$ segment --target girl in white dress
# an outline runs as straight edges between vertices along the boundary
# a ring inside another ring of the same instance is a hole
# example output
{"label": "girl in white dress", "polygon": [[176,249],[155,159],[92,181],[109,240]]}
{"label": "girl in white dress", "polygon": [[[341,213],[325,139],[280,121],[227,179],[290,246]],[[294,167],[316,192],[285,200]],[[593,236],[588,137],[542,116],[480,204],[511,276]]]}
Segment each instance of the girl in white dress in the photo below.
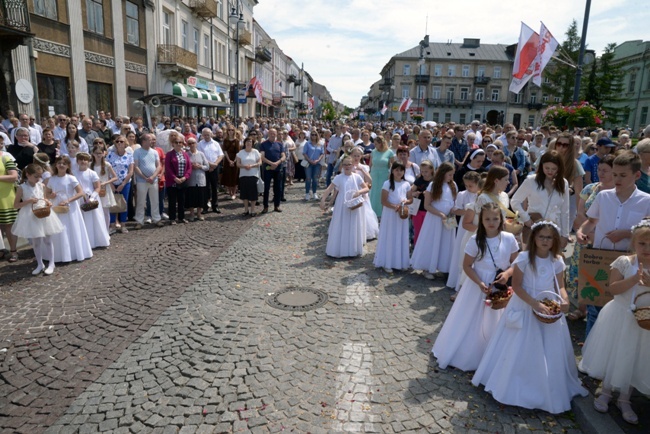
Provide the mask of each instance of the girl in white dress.
{"label": "girl in white dress", "polygon": [[479,217],[479,226],[476,234],[471,237],[464,250],[463,267],[467,276],[460,292],[437,338],[432,351],[442,369],[450,365],[464,371],[476,370],[504,309],[494,310],[485,304],[486,294],[493,292],[493,282],[505,284],[512,273],[511,265],[517,256],[519,248],[516,238],[511,234],[503,231],[504,218],[498,206],[493,203],[486,203],[482,208]]}
{"label": "girl in white dress", "polygon": [[39,153],[34,154],[33,163],[41,167],[43,171],[41,178],[41,182],[45,183],[44,182],[52,176],[52,170],[49,163],[49,158],[47,154],[39,152]]}
{"label": "girl in white dress", "polygon": [[364,196],[369,190],[360,175],[352,172],[352,161],[351,157],[345,157],[341,164],[342,172],[334,178],[321,197],[321,209],[326,210],[326,198],[331,194],[335,200],[333,214],[329,225],[326,255],[337,258],[361,256],[366,241],[365,216],[362,206],[354,209],[350,207],[358,204],[359,198]]}
{"label": "girl in white dress", "polygon": [[[92,158],[90,154],[83,152],[79,152],[76,157],[78,166],[78,170],[73,174],[79,182],[84,194],[83,201],[99,201],[100,183],[100,179],[96,172],[89,168]],[[96,209],[82,212],[87,234],[92,248],[101,247],[108,247],[110,244],[110,239],[102,206],[100,202]]]}
{"label": "girl in white dress", "polygon": [[[372,240],[377,238],[379,231],[379,225],[377,217],[372,208],[368,194],[364,194],[363,212],[365,216],[366,237],[366,241]],[[369,173],[370,171],[369,167],[361,162],[363,155],[363,149],[360,147],[354,147],[350,154],[353,166],[352,165],[353,172],[359,174],[363,179],[367,186],[371,186],[372,180]]]}
{"label": "girl in white dress", "polygon": [[400,162],[393,162],[390,172],[389,180],[385,181],[382,187],[381,203],[383,207],[376,250],[373,263],[375,267],[382,268],[389,274],[393,272],[393,268],[402,270],[409,269],[409,218],[403,219],[399,216],[399,210],[412,202],[410,184],[404,180],[405,166]]}
{"label": "girl in white dress", "polygon": [[416,244],[411,259],[411,265],[414,270],[423,270],[423,275],[428,279],[434,279],[433,273],[437,271],[445,273],[449,272],[455,233],[455,226],[448,226],[445,222],[450,216],[455,224],[455,216],[451,215],[457,192],[457,187],[453,180],[454,172],[454,166],[450,163],[445,162],[440,165],[436,171],[432,182],[425,192],[425,208],[427,212]]}
{"label": "girl in white dress", "polygon": [[69,157],[64,155],[57,158],[55,162],[54,174],[46,183],[46,197],[52,199],[55,206],[68,206],[68,212],[57,214],[64,227],[63,231],[53,236],[54,250],[54,262],[61,262],[82,261],[93,256],[92,249],[87,234],[83,217],[78,201],[84,194],[79,182],[71,173]]}
{"label": "girl in white dress", "polygon": [[[46,205],[51,206],[51,202],[44,197],[44,187],[41,182],[43,171],[42,167],[36,164],[29,164],[23,169],[21,182],[16,191],[14,207],[20,210],[12,227],[12,233],[16,236],[30,239],[37,263],[37,268],[31,273],[36,276],[42,272],[47,275],[52,275],[55,265],[53,259],[53,247],[51,236],[64,230],[63,226],[56,215],[52,211],[48,217],[38,218],[31,209]],[[44,261],[46,257],[49,261],[48,267],[44,269]]]}
{"label": "girl in white dress", "polygon": [[544,323],[537,319],[533,311],[549,316],[552,312],[539,299],[554,297],[548,293],[553,292],[561,297],[561,307],[564,312],[568,311],[569,302],[564,286],[563,273],[565,266],[561,252],[560,229],[553,222],[541,221],[534,224],[527,245],[528,250],[519,254],[514,263],[512,286],[514,293],[505,310],[489,343],[472,380],[475,387],[482,383],[499,403],[533,409],[541,409],[555,414],[571,410],[571,399],[576,395],[587,396],[588,392],[579,381],[572,344],[566,320],[562,317],[554,323]]}
{"label": "girl in white dress", "polygon": [[[619,391],[617,404],[622,413],[623,419],[632,424],[638,424],[638,418],[630,404],[630,397],[634,388],[646,395],[650,395],[650,332],[641,328],[636,321],[632,309],[636,298],[639,294],[650,293],[650,275],[646,264],[650,264],[650,219],[645,219],[632,228],[631,244],[635,254],[619,256],[611,265],[609,292],[614,293],[614,298],[604,306],[587,338],[582,351],[583,357],[578,368],[593,378],[602,379],[602,392],[594,402],[594,408],[600,412],[607,412],[609,402],[614,391]],[[650,294],[646,294],[637,301],[647,307]]]}
{"label": "girl in white dress", "polygon": [[459,192],[456,198],[453,210],[454,215],[460,216],[460,222],[454,239],[454,243],[451,258],[451,263],[448,277],[446,285],[449,288],[455,288],[458,282],[459,277],[462,272],[464,253],[467,242],[463,243],[467,231],[464,226],[465,219],[469,209],[474,210],[481,175],[473,171],[469,171],[463,176],[463,180],[466,190]]}
{"label": "girl in white dress", "polygon": [[[498,204],[504,217],[511,211],[508,210],[509,202],[508,196],[504,191],[508,184],[510,175],[506,167],[494,166],[489,170],[482,186],[479,190],[478,196],[473,207],[468,208],[462,222],[463,228],[467,231],[464,235],[461,241],[461,246],[465,246],[471,237],[476,232],[478,225],[478,216],[483,205],[492,202]],[[465,273],[461,270],[455,289],[457,293],[460,289],[466,278]],[[456,294],[452,294],[451,301],[455,300]]]}
{"label": "girl in white dress", "polygon": [[92,155],[93,160],[92,167],[95,172],[99,177],[100,183],[100,201],[104,217],[107,230],[108,231],[110,227],[110,215],[109,208],[117,205],[115,199],[111,186],[118,178],[112,166],[105,161],[107,153],[107,149],[106,145],[102,139],[96,139],[93,146]]}

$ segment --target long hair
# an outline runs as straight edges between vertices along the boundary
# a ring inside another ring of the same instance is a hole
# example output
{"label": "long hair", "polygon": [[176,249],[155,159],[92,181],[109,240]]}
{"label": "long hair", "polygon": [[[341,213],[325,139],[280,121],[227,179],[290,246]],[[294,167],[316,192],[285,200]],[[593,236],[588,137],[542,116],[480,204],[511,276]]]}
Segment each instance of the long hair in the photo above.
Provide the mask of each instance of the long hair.
{"label": "long hair", "polygon": [[[75,140],[80,143],[81,141],[78,130],[77,126],[71,123],[71,122],[66,125],[66,135],[64,139],[64,143],[65,141],[66,143],[71,140]],[[70,126],[74,126],[76,130],[74,136],[70,138]]]}
{"label": "long hair", "polygon": [[478,225],[476,235],[476,241],[479,251],[479,253],[476,259],[477,261],[482,259],[484,257],[487,246],[487,235],[485,227],[484,228],[482,220],[485,212],[493,212],[498,213],[500,220],[499,228],[498,229],[500,233],[503,229],[504,225],[504,218],[499,205],[493,202],[489,202],[482,205],[478,220]]}
{"label": "long hair", "polygon": [[[438,167],[435,173],[432,181],[431,192],[431,196],[432,200],[439,200],[442,195],[444,180],[446,174],[454,171],[454,167],[451,163],[445,162]],[[456,198],[456,186],[452,179],[448,184],[452,191],[454,199]]]}
{"label": "long hair", "polygon": [[396,169],[400,169],[405,172],[405,168],[404,164],[398,161],[394,161],[392,165],[390,170],[389,181],[390,186],[389,187],[390,190],[393,191],[395,190],[395,182],[393,172]]}
{"label": "long hair", "polygon": [[553,149],[543,154],[540,160],[539,166],[535,176],[535,179],[538,189],[545,189],[544,185],[546,178],[543,168],[544,163],[554,163],[558,168],[558,176],[556,176],[553,182],[553,189],[557,191],[561,194],[564,194],[565,187],[563,174],[564,172],[564,163],[559,153]]}
{"label": "long hair", "polygon": [[564,131],[557,139],[553,141],[552,146],[549,147],[550,150],[557,150],[557,141],[562,140],[567,140],[569,143],[567,150],[562,157],[564,164],[563,177],[568,181],[569,185],[572,185],[575,177],[576,177],[576,166],[575,159],[576,161],[575,150],[575,140],[573,135]]}
{"label": "long hair", "polygon": [[54,175],[58,176],[58,171],[57,164],[61,161],[65,162],[67,164],[67,168],[66,169],[65,174],[71,174],[71,161],[69,157],[65,155],[60,155],[62,156],[57,157],[55,161],[55,166],[53,170],[54,171]]}
{"label": "long hair", "polygon": [[[92,151],[92,162],[93,166],[100,165],[101,169],[100,173],[101,177],[106,175],[106,170],[105,155],[107,151],[106,144],[102,142],[98,142],[93,146]],[[98,164],[95,160],[95,154],[94,156],[95,151],[102,151],[102,156]]]}
{"label": "long hair", "polygon": [[529,263],[533,271],[536,271],[535,259],[537,247],[535,243],[535,239],[539,232],[545,228],[549,228],[553,237],[553,242],[550,251],[553,259],[557,259],[561,252],[561,244],[560,233],[554,226],[547,222],[547,224],[537,224],[531,231],[526,244],[529,255]]}
{"label": "long hair", "polygon": [[44,170],[42,166],[36,163],[31,163],[26,166],[23,170],[21,176],[20,183],[28,182],[27,181],[27,175],[34,175],[39,173],[43,173]]}
{"label": "long hair", "polygon": [[505,177],[511,175],[506,167],[493,165],[488,171],[484,182],[482,187],[479,192],[479,195],[485,193],[492,193],[496,185],[497,181]]}

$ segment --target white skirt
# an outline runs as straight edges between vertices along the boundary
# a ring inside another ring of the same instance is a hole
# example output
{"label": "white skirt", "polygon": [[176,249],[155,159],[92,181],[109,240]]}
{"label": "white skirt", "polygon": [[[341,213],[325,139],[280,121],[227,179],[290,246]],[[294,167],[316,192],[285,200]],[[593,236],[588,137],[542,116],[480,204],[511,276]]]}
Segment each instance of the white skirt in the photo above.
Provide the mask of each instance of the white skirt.
{"label": "white skirt", "polygon": [[350,210],[344,203],[343,195],[339,194],[336,199],[332,218],[329,226],[326,250],[327,255],[335,258],[362,256],[366,240],[365,215],[363,206],[354,210]]}
{"label": "white skirt", "polygon": [[445,229],[442,219],[427,212],[411,258],[411,265],[414,270],[426,270],[433,274],[437,271],[444,272],[449,272],[451,263],[451,257],[450,253],[453,248],[455,229]]}
{"label": "white skirt", "polygon": [[463,237],[469,232],[462,227],[462,217],[461,222],[457,230],[454,240],[448,278],[446,284],[447,287],[452,288],[456,288],[462,271],[464,257],[465,255],[464,250],[468,240],[463,244]]}
{"label": "white skirt", "polygon": [[41,238],[59,233],[64,230],[63,225],[55,213],[51,211],[49,216],[44,218],[37,218],[32,211],[31,206],[25,206],[19,210],[17,217],[12,226],[11,232],[15,236],[28,239],[33,238]]}
{"label": "white skirt", "polygon": [[81,261],[93,257],[92,248],[86,230],[84,219],[77,200],[69,203],[69,212],[64,214],[57,214],[64,228],[62,232],[57,234],[52,237],[52,241],[54,246],[54,262],[61,262]]}
{"label": "white skirt", "polygon": [[83,210],[82,213],[87,235],[92,249],[98,247],[108,247],[110,244],[110,237],[106,225],[103,208],[101,204],[94,210],[85,212]]}
{"label": "white skirt", "polygon": [[409,219],[401,219],[395,210],[383,207],[381,222],[379,226],[379,232],[375,255],[373,263],[376,267],[380,267],[405,270],[409,268]]}
{"label": "white skirt", "polygon": [[362,207],[362,211],[365,216],[365,225],[366,239],[367,241],[372,240],[377,238],[379,233],[379,223],[377,217],[372,208],[368,195],[366,194],[364,197],[365,201]]}

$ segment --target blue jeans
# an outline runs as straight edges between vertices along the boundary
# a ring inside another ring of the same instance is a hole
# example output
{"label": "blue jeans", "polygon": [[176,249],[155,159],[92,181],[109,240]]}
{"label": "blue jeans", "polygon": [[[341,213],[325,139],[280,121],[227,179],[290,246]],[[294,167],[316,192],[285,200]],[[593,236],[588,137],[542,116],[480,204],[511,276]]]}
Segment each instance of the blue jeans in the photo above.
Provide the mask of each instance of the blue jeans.
{"label": "blue jeans", "polygon": [[601,311],[602,307],[597,306],[587,305],[587,322],[585,334],[585,341],[590,331],[595,323],[600,311]]}
{"label": "blue jeans", "polygon": [[[128,219],[128,208],[127,211],[117,214],[110,214],[110,223],[112,224],[116,222],[116,216],[119,217],[120,223],[126,223]],[[124,197],[127,204],[129,203],[131,186],[131,182],[129,182],[123,188],[121,193]]]}
{"label": "blue jeans", "polygon": [[305,168],[306,179],[305,184],[305,193],[309,195],[310,189],[310,185],[312,193],[316,193],[318,185],[318,181],[320,176],[320,171],[321,167],[320,164],[313,165],[311,164]]}
{"label": "blue jeans", "polygon": [[326,185],[328,188],[331,183],[332,176],[334,173],[335,168],[335,164],[331,163],[328,163],[327,167],[326,178]]}

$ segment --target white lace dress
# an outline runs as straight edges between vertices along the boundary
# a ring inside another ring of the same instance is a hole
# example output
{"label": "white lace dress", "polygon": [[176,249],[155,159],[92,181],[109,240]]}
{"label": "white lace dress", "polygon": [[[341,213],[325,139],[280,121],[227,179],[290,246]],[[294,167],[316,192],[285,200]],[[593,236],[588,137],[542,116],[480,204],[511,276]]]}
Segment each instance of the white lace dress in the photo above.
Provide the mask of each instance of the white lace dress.
{"label": "white lace dress", "polygon": [[[39,218],[33,213],[31,205],[22,207],[19,211],[16,219],[12,226],[12,235],[28,239],[31,238],[40,238],[56,234],[63,231],[63,226],[56,214],[51,211],[49,216],[44,218]],[[22,197],[23,201],[33,198],[43,199],[44,195],[44,187],[42,183],[37,183],[32,187],[27,181],[19,185],[22,190]],[[39,201],[33,208],[37,208],[45,206],[45,202]]]}
{"label": "white lace dress", "polygon": [[328,237],[326,249],[326,255],[333,257],[353,257],[362,255],[364,246],[366,241],[365,218],[363,207],[352,210],[345,205],[346,198],[361,188],[363,181],[360,175],[353,173],[351,175],[339,174],[332,181],[338,191],[334,206],[334,209],[328,232]]}

